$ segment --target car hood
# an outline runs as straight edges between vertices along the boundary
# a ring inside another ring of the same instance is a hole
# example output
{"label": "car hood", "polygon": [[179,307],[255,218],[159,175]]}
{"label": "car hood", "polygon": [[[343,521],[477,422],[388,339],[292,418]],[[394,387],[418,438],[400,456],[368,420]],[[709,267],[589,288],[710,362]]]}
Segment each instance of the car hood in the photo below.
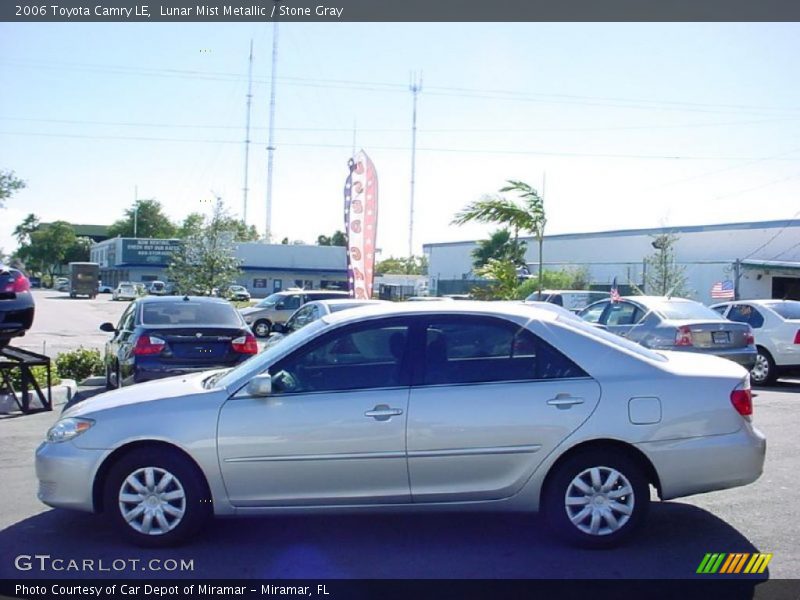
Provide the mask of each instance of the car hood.
{"label": "car hood", "polygon": [[240,314],[245,315],[259,312],[265,309],[257,307],[253,306],[255,307],[248,307],[240,309],[239,310]]}
{"label": "car hood", "polygon": [[216,369],[193,374],[177,376],[139,384],[132,386],[103,393],[78,403],[64,412],[62,417],[78,417],[112,408],[117,408],[122,406],[156,401],[160,401],[204,391],[203,380],[220,369]]}

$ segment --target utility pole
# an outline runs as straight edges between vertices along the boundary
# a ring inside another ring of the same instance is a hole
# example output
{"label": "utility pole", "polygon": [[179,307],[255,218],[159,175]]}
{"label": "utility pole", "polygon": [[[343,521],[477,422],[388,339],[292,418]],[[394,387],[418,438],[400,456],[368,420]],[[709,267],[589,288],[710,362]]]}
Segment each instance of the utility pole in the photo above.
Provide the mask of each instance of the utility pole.
{"label": "utility pole", "polygon": [[134,238],[138,238],[138,187],[139,186],[135,185],[135,190],[134,213]]}
{"label": "utility pole", "polygon": [[268,145],[267,188],[266,206],[265,239],[267,244],[271,241],[272,233],[272,190],[275,146],[274,141],[275,104],[276,90],[276,74],[278,43],[278,22],[273,20],[273,39],[270,88],[269,127]]}
{"label": "utility pole", "polygon": [[246,107],[246,130],[245,145],[244,168],[243,202],[242,217],[242,221],[247,225],[247,212],[248,202],[249,180],[248,174],[249,168],[250,127],[251,115],[252,89],[253,48],[253,41],[251,38],[250,43],[250,47],[248,73],[248,89]]}
{"label": "utility pole", "polygon": [[409,224],[408,247],[408,253],[409,257],[413,256],[413,238],[414,216],[415,178],[415,168],[417,117],[417,101],[418,95],[422,90],[422,75],[417,80],[416,73],[413,73],[409,89],[412,93],[413,99],[412,126],[411,172],[410,191],[410,205]]}

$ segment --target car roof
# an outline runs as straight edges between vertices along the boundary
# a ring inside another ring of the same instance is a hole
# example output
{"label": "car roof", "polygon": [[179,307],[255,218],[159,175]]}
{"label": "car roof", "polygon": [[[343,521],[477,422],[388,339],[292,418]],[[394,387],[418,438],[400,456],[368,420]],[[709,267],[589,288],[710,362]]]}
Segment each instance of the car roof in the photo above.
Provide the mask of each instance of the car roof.
{"label": "car roof", "polygon": [[[546,289],[541,292],[543,294],[553,294],[576,293],[582,293],[580,294],[589,293],[604,294],[609,295],[609,292],[601,290],[578,290],[574,289],[564,290],[554,290]],[[538,291],[534,291],[533,294],[539,293]]]}
{"label": "car roof", "polygon": [[384,304],[388,303],[387,301],[374,299],[357,299],[347,297],[349,298],[340,298],[317,300],[307,303],[303,306],[312,305],[339,306],[353,304],[365,305],[378,304]]}
{"label": "car roof", "polygon": [[544,321],[555,321],[559,316],[555,312],[521,304],[493,302],[487,301],[461,301],[459,302],[404,302],[400,303],[372,304],[326,315],[322,319],[325,323],[335,324],[361,320],[367,318],[377,318],[385,316],[443,315],[475,315],[507,317],[517,317],[527,320],[534,318]]}

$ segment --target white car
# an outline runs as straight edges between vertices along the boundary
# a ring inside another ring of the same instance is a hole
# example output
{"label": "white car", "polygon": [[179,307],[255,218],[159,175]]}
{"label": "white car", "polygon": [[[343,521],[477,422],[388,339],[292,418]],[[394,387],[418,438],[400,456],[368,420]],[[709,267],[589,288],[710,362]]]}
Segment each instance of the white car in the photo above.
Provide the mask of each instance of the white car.
{"label": "white car", "polygon": [[764,385],[774,383],[777,378],[783,375],[800,372],[800,300],[757,300],[735,301],[713,305],[711,308],[732,321],[748,323],[753,330],[758,353],[755,366],[751,369],[751,378],[754,383]]}
{"label": "white car", "polygon": [[35,453],[39,499],[50,506],[105,513],[121,535],[140,545],[159,546],[176,543],[197,532],[210,516],[373,511],[543,511],[545,522],[566,539],[589,547],[608,547],[625,541],[645,519],[653,486],[663,500],[745,485],[762,475],[767,440],[753,425],[749,375],[742,366],[714,356],[681,352],[655,352],[572,318],[528,306],[494,305],[490,302],[419,302],[353,308],[317,319],[276,345],[231,369],[174,377],[94,396],[67,409]]}
{"label": "white car", "polygon": [[134,283],[128,282],[121,282],[114,290],[112,293],[112,300],[136,300],[139,296],[138,291]]}

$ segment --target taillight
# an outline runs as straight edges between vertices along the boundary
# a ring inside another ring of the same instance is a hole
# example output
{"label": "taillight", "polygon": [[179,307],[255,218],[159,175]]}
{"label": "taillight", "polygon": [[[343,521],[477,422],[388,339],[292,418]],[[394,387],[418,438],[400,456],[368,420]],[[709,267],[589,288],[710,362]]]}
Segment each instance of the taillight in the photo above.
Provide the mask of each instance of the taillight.
{"label": "taillight", "polygon": [[730,399],[732,404],[739,414],[745,417],[750,417],[753,413],[752,396],[749,379],[748,377],[747,379],[731,392]]}
{"label": "taillight", "polygon": [[246,354],[258,354],[258,346],[256,338],[251,334],[247,334],[247,335],[236,338],[232,340],[232,347],[235,352]]}
{"label": "taillight", "polygon": [[693,344],[691,331],[688,326],[680,326],[677,331],[676,335],[675,344],[677,346],[692,346]]}
{"label": "taillight", "polygon": [[166,346],[166,341],[155,336],[143,335],[138,338],[138,339],[133,350],[133,354],[138,356],[160,354]]}
{"label": "taillight", "polygon": [[794,344],[800,344],[800,331],[799,329],[796,333],[794,340]]}
{"label": "taillight", "polygon": [[745,336],[745,344],[749,346],[750,345],[755,345],[755,341],[754,334],[752,330],[748,325],[748,330]]}
{"label": "taillight", "polygon": [[5,289],[6,292],[22,293],[30,290],[30,282],[28,278],[22,274],[18,274],[14,280],[8,282]]}

